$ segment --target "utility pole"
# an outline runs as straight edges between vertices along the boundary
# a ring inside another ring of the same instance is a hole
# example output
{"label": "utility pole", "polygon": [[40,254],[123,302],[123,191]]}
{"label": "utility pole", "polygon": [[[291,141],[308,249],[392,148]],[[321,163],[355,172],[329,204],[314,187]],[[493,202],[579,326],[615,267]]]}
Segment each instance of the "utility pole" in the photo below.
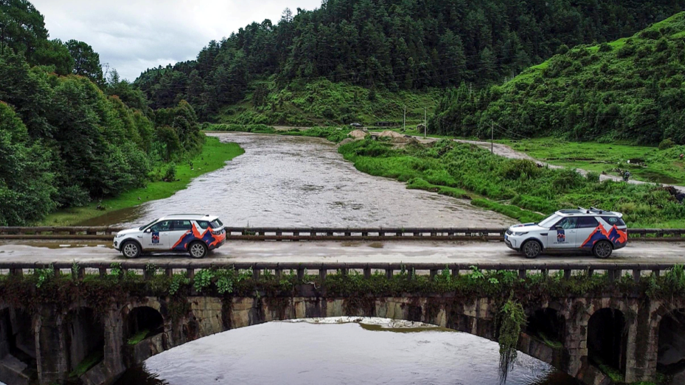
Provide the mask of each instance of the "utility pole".
{"label": "utility pole", "polygon": [[426,138],[427,134],[427,116],[426,107],[424,107],[424,138]]}
{"label": "utility pole", "polygon": [[406,104],[404,107],[403,124],[403,131],[406,131]]}
{"label": "utility pole", "polygon": [[491,124],[491,153],[495,154],[494,153],[494,121],[492,121]]}

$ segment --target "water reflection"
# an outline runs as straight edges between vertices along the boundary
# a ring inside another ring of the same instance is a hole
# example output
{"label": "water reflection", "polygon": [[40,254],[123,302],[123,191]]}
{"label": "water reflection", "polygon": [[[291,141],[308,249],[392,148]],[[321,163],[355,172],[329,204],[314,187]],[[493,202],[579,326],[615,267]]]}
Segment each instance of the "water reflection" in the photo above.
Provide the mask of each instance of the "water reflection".
{"label": "water reflection", "polygon": [[197,178],[184,190],[167,199],[150,202],[140,207],[111,213],[99,220],[89,221],[88,225],[110,224],[126,222],[142,223],[169,213],[216,212],[228,226],[266,226],[299,227],[325,226],[334,227],[394,226],[403,227],[501,227],[510,224],[511,220],[499,214],[472,206],[469,202],[419,190],[408,190],[404,183],[359,172],[337,152],[336,146],[324,139],[238,133],[211,134],[224,142],[238,142],[247,152],[228,163],[224,168]]}
{"label": "water reflection", "polygon": [[[362,328],[355,323],[317,325],[303,322],[274,322],[233,330],[194,341],[150,358],[145,364],[145,370],[130,371],[118,384],[145,385],[178,385],[185,384],[202,385],[235,383],[251,385],[272,384],[428,384],[499,385],[498,363],[499,362],[498,344],[468,334],[432,328],[428,329],[413,328],[410,333],[388,332],[398,330],[381,327]],[[540,361],[521,353],[506,383],[512,385],[577,385],[576,381]]]}

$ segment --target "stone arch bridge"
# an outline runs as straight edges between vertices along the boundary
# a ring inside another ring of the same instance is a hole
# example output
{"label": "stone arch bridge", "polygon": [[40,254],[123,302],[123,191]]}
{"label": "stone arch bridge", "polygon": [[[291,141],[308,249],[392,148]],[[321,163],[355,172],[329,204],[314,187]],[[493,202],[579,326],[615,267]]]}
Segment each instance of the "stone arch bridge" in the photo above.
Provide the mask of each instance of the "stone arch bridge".
{"label": "stone arch bridge", "polygon": [[[279,278],[287,271],[296,272],[299,281],[288,294],[271,297],[267,294],[243,296],[228,296],[198,293],[192,288],[180,302],[165,295],[138,292],[111,303],[103,310],[88,296],[64,305],[18,303],[16,290],[9,283],[33,278],[32,285],[47,272],[59,273],[74,281],[84,283],[113,276],[116,270],[124,274],[140,274],[139,281],[151,280],[158,276],[173,276],[182,271],[191,282],[205,269],[218,268],[203,262],[170,264],[154,269],[141,263],[128,262],[118,265],[83,264],[77,268],[67,264],[44,266],[13,264],[0,266],[0,339],[0,381],[10,384],[62,384],[72,381],[84,384],[111,384],[128,368],[160,352],[196,339],[231,329],[277,320],[319,317],[355,316],[380,317],[430,323],[494,340],[498,337],[496,317],[501,299],[481,295],[466,299],[448,293],[436,294],[427,293],[386,296],[365,296],[352,302],[348,296],[328,294],[322,282],[334,275],[356,274],[359,279],[390,278],[403,273],[410,279],[420,276],[435,278],[448,268],[452,277],[475,271],[472,266],[417,264],[238,264],[227,266],[251,274],[247,279]],[[609,384],[608,376],[598,369],[600,363],[613,368],[626,382],[653,381],[659,368],[677,371],[685,362],[685,299],[653,300],[633,289],[621,291],[618,287],[627,282],[637,282],[649,275],[663,275],[672,265],[610,265],[606,264],[542,265],[491,264],[478,266],[483,271],[508,271],[523,279],[533,274],[567,280],[579,275],[592,276],[601,274],[613,290],[586,296],[559,295],[524,305],[529,324],[519,337],[518,350],[548,363],[587,384]],[[91,358],[92,365],[83,366]]]}

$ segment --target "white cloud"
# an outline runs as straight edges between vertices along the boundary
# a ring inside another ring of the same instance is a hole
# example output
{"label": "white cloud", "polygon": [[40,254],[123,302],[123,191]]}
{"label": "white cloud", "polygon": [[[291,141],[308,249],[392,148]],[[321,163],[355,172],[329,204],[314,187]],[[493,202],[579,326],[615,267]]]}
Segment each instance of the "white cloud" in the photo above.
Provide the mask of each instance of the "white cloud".
{"label": "white cloud", "polygon": [[123,78],[133,80],[147,68],[193,59],[210,40],[218,40],[255,21],[259,22],[269,18],[274,24],[278,21],[283,10],[288,6],[295,13],[296,8],[311,10],[320,6],[322,0],[264,0],[260,1],[240,0],[121,0],[117,2],[98,0],[32,0],[33,5],[43,14],[51,38],[58,38],[64,41],[74,39],[83,41],[91,45],[100,55],[101,62],[109,64],[110,68],[116,68]]}

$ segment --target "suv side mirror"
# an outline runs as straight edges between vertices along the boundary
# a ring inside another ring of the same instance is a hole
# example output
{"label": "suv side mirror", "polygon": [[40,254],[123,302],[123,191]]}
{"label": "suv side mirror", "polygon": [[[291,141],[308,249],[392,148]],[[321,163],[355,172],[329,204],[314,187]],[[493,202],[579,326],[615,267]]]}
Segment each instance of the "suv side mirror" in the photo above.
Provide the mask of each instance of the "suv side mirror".
{"label": "suv side mirror", "polygon": [[151,233],[152,229],[151,231],[151,228],[149,228],[145,230],[144,233]]}
{"label": "suv side mirror", "polygon": [[563,229],[563,226],[559,225],[555,225],[553,228],[553,229],[558,230]]}

